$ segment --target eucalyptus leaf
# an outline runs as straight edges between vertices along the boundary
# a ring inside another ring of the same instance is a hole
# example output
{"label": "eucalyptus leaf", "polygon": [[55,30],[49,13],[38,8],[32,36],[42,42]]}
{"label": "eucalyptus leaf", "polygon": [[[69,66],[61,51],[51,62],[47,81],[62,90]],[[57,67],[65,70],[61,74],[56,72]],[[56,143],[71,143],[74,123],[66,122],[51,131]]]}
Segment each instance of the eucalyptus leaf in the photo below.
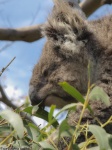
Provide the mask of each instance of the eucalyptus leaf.
{"label": "eucalyptus leaf", "polygon": [[[49,113],[45,110],[41,108],[37,108],[39,109],[35,112],[36,113],[32,115],[35,116],[45,120],[45,121],[50,122],[48,121],[48,117]],[[55,128],[59,125],[58,121],[54,118],[53,117],[52,124]],[[32,111],[33,107],[27,107],[29,108],[25,108],[24,111],[25,112],[26,112],[30,114],[32,114]]]}
{"label": "eucalyptus leaf", "polygon": [[108,134],[107,137],[108,135],[108,139],[109,145],[111,148],[112,150],[112,134]]}
{"label": "eucalyptus leaf", "polygon": [[57,106],[53,105],[50,107],[49,115],[48,113],[48,118],[49,124],[51,122],[53,118],[53,114],[56,107]]}
{"label": "eucalyptus leaf", "polygon": [[77,105],[81,105],[77,103],[72,103],[70,104],[69,104],[63,107],[55,116],[55,118],[61,113],[64,111],[65,111],[72,108],[76,108]]}
{"label": "eucalyptus leaf", "polygon": [[33,115],[38,111],[39,107],[40,106],[37,105],[33,106],[32,111],[32,115]]}
{"label": "eucalyptus leaf", "polygon": [[99,150],[99,146],[95,146],[95,147],[88,148],[87,150]]}
{"label": "eucalyptus leaf", "polygon": [[103,89],[103,88],[97,86],[93,88],[89,95],[89,98],[92,100],[100,100],[106,104],[104,105],[110,106],[109,96],[107,95]]}
{"label": "eucalyptus leaf", "polygon": [[14,141],[10,144],[15,148],[22,148],[20,149],[25,148],[31,148],[29,147],[30,145],[28,143],[23,140],[18,140]]}
{"label": "eucalyptus leaf", "polygon": [[10,126],[6,125],[8,126],[0,126],[0,134],[4,132],[8,132],[7,133],[11,131]]}
{"label": "eucalyptus leaf", "polygon": [[[65,91],[77,100],[77,102],[82,102],[80,103],[84,104],[85,100],[81,94],[77,89],[70,85],[66,82],[62,82],[58,83],[63,89]],[[90,106],[88,105],[87,107],[92,114],[93,112]]]}
{"label": "eucalyptus leaf", "polygon": [[80,149],[77,144],[72,144],[72,149],[75,150],[80,150]]}
{"label": "eucalyptus leaf", "polygon": [[23,138],[24,134],[24,127],[23,122],[21,118],[18,114],[11,110],[5,110],[1,112],[0,115],[3,119],[7,120],[13,127],[16,131],[16,132],[19,137],[19,138]]}
{"label": "eucalyptus leaf", "polygon": [[33,106],[28,106],[30,107],[26,107],[26,108],[22,110],[25,112],[31,115],[32,115],[32,112]]}
{"label": "eucalyptus leaf", "polygon": [[45,149],[43,150],[49,150],[47,149],[51,150],[55,150],[55,149],[52,145],[45,141],[41,141],[43,142],[39,142],[40,146],[43,148]]}
{"label": "eucalyptus leaf", "polygon": [[107,132],[106,134],[106,132],[102,127],[95,125],[89,125],[88,128],[89,126],[89,131],[92,132],[95,137],[100,149],[101,150],[111,150],[112,149],[112,145],[109,144],[109,136]]}
{"label": "eucalyptus leaf", "polygon": [[67,137],[72,137],[72,136],[74,132],[75,127],[74,130],[68,123],[66,119],[64,120],[63,120],[59,127],[59,138],[62,137],[66,136]]}
{"label": "eucalyptus leaf", "polygon": [[83,103],[84,104],[85,99],[83,97],[80,93],[80,92],[77,91],[74,87],[70,85],[66,82],[60,82],[59,84],[64,90],[65,91],[73,97],[79,102]]}
{"label": "eucalyptus leaf", "polygon": [[26,126],[27,131],[29,136],[30,136],[31,140],[33,140],[32,149],[34,150],[38,149],[39,145],[38,147],[38,144],[35,144],[38,142],[38,138],[40,133],[38,128],[34,125],[31,123],[29,124],[27,125],[29,126]]}

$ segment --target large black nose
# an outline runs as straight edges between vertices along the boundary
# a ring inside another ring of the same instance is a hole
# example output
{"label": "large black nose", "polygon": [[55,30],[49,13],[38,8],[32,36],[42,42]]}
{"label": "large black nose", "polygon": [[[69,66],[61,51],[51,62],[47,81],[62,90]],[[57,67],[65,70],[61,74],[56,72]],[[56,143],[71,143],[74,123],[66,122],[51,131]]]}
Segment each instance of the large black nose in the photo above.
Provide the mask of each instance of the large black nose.
{"label": "large black nose", "polygon": [[31,105],[36,105],[40,103],[41,104],[43,100],[39,97],[37,95],[37,91],[35,89],[32,85],[30,85],[29,90],[29,95],[31,103]]}

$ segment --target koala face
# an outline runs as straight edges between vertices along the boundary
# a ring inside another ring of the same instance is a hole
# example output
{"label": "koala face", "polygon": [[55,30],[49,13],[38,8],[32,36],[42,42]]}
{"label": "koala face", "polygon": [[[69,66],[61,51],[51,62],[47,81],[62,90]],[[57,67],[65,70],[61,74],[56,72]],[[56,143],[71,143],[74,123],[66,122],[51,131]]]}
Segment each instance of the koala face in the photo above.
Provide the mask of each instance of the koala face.
{"label": "koala face", "polygon": [[54,49],[53,50],[49,42],[47,42],[45,46],[41,57],[39,63],[36,64],[33,71],[32,77],[30,82],[29,95],[30,93],[31,104],[34,105],[41,103],[40,106],[51,106],[49,105],[54,104],[58,107],[56,108],[60,108],[67,104],[74,102],[76,102],[76,100],[66,93],[58,84],[60,82],[66,81],[67,82],[71,85],[77,88],[82,93],[86,92],[86,86],[88,85],[85,85],[87,78],[87,71],[84,72],[84,68],[87,69],[87,65],[85,61],[85,64],[83,63],[83,58],[78,59],[74,59],[74,56],[67,59],[64,57],[57,54],[56,53]]}

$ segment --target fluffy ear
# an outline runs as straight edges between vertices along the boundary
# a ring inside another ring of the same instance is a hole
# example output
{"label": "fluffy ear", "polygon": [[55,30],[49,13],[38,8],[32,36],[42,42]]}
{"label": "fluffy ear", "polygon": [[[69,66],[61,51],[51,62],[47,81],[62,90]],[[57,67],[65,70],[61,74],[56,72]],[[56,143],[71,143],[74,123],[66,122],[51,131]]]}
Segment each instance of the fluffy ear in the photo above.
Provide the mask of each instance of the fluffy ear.
{"label": "fluffy ear", "polygon": [[69,5],[75,9],[75,12],[76,10],[78,14],[81,15],[82,18],[86,19],[86,17],[84,13],[80,7],[78,3],[78,0],[53,0],[54,2],[54,4],[59,3],[61,2],[59,1],[62,1],[69,4]]}
{"label": "fluffy ear", "polygon": [[52,49],[55,50],[61,57],[62,55],[67,58],[68,58],[74,55],[72,54],[79,54],[81,49],[83,49],[85,42],[86,40],[87,42],[87,34],[88,36],[86,20],[84,13],[81,10],[77,3],[72,0],[67,0],[67,2],[64,0],[55,0],[55,4],[51,15],[48,20],[48,21],[44,27],[44,34],[45,34]]}

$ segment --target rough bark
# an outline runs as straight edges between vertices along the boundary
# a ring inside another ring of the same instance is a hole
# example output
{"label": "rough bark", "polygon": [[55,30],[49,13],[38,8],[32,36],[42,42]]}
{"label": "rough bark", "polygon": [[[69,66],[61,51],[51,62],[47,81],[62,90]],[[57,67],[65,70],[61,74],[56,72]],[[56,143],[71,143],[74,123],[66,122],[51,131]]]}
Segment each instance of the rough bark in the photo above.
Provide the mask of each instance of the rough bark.
{"label": "rough bark", "polygon": [[[42,25],[41,24],[39,25],[32,26],[20,28],[0,28],[0,40],[14,41],[18,41],[33,42],[40,39],[41,37],[42,39],[41,29]],[[98,8],[103,4],[107,3],[110,4],[111,2],[111,0],[97,0],[97,2],[94,0],[85,0],[83,1],[79,4],[83,11],[85,12],[86,16],[89,16],[90,15]]]}
{"label": "rough bark", "polygon": [[5,28],[7,29],[3,28],[0,28],[0,40],[15,41],[19,41],[32,42],[40,39],[41,37],[42,39],[41,29],[42,25],[34,25],[36,26],[32,26],[20,28],[10,29],[12,28]]}
{"label": "rough bark", "polygon": [[92,13],[102,5],[102,0],[97,0],[97,2],[94,0],[85,0],[81,2],[80,5],[80,6],[85,13],[87,17],[88,16],[92,14]]}

